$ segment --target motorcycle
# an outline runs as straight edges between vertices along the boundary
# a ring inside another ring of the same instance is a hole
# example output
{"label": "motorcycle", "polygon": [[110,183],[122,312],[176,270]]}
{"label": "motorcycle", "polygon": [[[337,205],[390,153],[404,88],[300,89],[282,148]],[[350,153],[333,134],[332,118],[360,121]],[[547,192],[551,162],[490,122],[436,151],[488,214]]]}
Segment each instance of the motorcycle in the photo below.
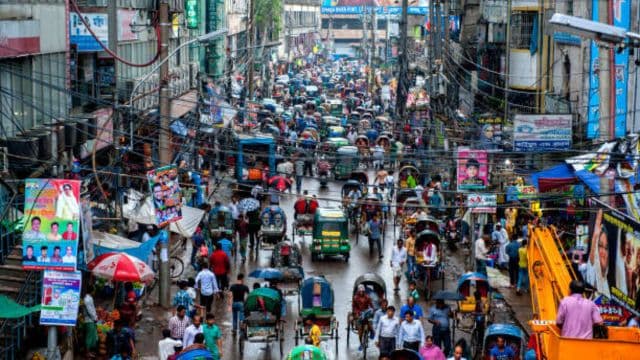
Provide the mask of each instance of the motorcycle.
{"label": "motorcycle", "polygon": [[331,167],[329,162],[323,159],[320,159],[317,164],[317,173],[319,180],[321,188],[326,188],[328,183],[330,173],[330,169]]}

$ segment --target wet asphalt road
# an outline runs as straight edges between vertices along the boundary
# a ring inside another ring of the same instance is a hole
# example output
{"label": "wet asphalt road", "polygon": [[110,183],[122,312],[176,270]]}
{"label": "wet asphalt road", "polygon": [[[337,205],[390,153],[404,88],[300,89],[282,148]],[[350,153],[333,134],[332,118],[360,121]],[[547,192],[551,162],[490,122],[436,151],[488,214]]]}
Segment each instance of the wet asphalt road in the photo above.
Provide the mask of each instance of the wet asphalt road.
{"label": "wet asphalt road", "polygon": [[[352,232],[351,239],[352,248],[349,263],[340,258],[330,258],[311,262],[309,248],[311,239],[309,235],[301,242],[297,236],[296,241],[301,247],[303,255],[303,265],[306,276],[323,275],[331,282],[335,293],[335,315],[339,323],[339,336],[338,353],[335,355],[335,342],[330,342],[329,347],[334,352],[333,359],[363,359],[363,353],[358,351],[357,335],[351,334],[349,347],[346,340],[346,323],[347,315],[351,308],[351,298],[355,279],[363,273],[374,272],[378,274],[386,281],[387,297],[390,303],[398,309],[407,300],[407,279],[402,279],[399,294],[394,295],[392,273],[389,261],[392,247],[400,231],[399,227],[394,229],[391,217],[386,227],[383,249],[384,258],[379,260],[376,251],[370,258],[367,238],[361,235],[356,245],[356,235]],[[321,207],[339,207],[342,182],[329,182],[327,189],[321,189],[317,180],[313,178],[307,178],[303,183],[303,189],[309,190],[309,194],[317,194]],[[230,335],[231,320],[229,307],[218,308],[217,315],[224,333],[224,359],[241,359],[237,339],[233,339]],[[285,357],[294,346],[294,328],[298,313],[297,296],[287,296],[287,311],[283,349]],[[280,359],[279,343],[275,343],[268,349],[261,343],[245,343],[244,359]],[[271,251],[261,250],[255,260],[255,254],[244,264],[235,262],[233,279],[238,272],[248,273],[256,268],[269,266]],[[445,288],[454,290],[456,277],[463,271],[459,256],[453,256],[446,260],[450,271],[445,278]],[[280,205],[287,213],[288,227],[287,236],[291,237],[291,224],[293,217],[293,205],[297,197],[294,190],[293,194],[284,194],[280,199]],[[371,340],[367,358],[377,360],[378,352]],[[433,292],[441,289],[443,282],[439,279],[433,286]],[[424,320],[425,332],[431,334],[431,326]],[[425,313],[429,305],[424,301],[419,301]],[[248,278],[246,282],[248,286],[259,280]],[[373,173],[369,176],[371,183]],[[456,333],[456,337],[463,335]]]}

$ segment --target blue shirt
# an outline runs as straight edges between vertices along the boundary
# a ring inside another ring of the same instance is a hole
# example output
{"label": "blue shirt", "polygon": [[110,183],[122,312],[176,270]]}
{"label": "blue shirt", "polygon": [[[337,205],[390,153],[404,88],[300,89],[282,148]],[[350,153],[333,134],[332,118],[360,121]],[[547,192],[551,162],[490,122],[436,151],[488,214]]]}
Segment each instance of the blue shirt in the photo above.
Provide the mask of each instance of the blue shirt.
{"label": "blue shirt", "polygon": [[511,241],[506,247],[506,253],[509,257],[510,260],[514,259],[518,260],[518,250],[520,246],[518,242],[519,241]]}
{"label": "blue shirt", "polygon": [[175,307],[182,305],[183,306],[189,311],[192,309],[193,305],[193,300],[189,295],[186,290],[178,290],[174,296],[172,305]]}
{"label": "blue shirt", "polygon": [[371,220],[369,221],[369,225],[370,237],[373,239],[379,239],[381,236],[381,229],[380,222]]}
{"label": "blue shirt", "polygon": [[509,346],[505,346],[502,350],[498,349],[498,348],[497,344],[491,349],[490,354],[490,356],[495,358],[497,360],[513,360],[515,357],[515,353],[513,349]]}
{"label": "blue shirt", "polygon": [[410,309],[409,305],[406,304],[401,307],[400,312],[400,318],[405,320],[405,316],[408,311],[413,311],[414,316],[414,320],[418,320],[422,317],[424,316],[422,308],[417,304],[415,304]]}
{"label": "blue shirt", "polygon": [[[434,305],[429,309],[428,320],[433,321],[438,321],[439,323],[438,327],[441,329],[449,329],[449,319],[450,308],[447,306],[441,309],[438,308]],[[434,327],[436,326],[434,323]]]}
{"label": "blue shirt", "polygon": [[233,243],[229,240],[226,238],[224,238],[220,240],[219,239],[218,243],[221,249],[226,253],[230,260],[232,256]]}

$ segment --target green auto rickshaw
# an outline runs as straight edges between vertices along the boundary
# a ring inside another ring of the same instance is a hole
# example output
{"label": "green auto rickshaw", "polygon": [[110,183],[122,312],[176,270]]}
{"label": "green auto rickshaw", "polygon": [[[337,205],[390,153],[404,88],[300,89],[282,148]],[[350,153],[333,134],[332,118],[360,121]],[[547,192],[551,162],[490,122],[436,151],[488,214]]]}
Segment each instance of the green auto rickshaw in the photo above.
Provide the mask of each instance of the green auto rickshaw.
{"label": "green auto rickshaw", "polygon": [[336,153],[334,170],[334,174],[336,179],[348,179],[353,171],[358,169],[360,161],[359,155],[358,148],[354,146],[342,146],[337,149]]}
{"label": "green auto rickshaw", "polygon": [[340,99],[328,99],[327,102],[329,105],[330,109],[329,111],[331,115],[337,117],[341,117],[344,115],[343,112],[343,101]]}
{"label": "green auto rickshaw", "polygon": [[339,209],[329,208],[318,208],[315,213],[314,220],[313,230],[312,234],[313,238],[311,248],[311,258],[313,262],[321,256],[343,256],[346,262],[349,259],[351,246],[349,241],[348,222],[346,217],[343,211]]}
{"label": "green auto rickshaw", "polygon": [[327,358],[323,350],[318,347],[311,345],[300,345],[293,348],[286,359],[289,360],[326,360]]}

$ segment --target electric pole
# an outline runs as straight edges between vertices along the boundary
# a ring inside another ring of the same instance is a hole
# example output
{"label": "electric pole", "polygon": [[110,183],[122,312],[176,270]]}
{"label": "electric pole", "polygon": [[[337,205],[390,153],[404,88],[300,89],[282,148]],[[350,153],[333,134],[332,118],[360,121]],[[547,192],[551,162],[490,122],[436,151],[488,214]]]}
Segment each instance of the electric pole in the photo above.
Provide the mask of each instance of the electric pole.
{"label": "electric pole", "polygon": [[373,65],[375,60],[376,52],[377,54],[376,39],[377,21],[375,11],[375,7],[371,7],[371,45],[370,49],[371,49],[369,56],[369,75],[368,73],[369,92],[371,93],[373,92],[374,84],[374,74]]}
{"label": "electric pole", "polygon": [[406,104],[409,86],[408,75],[407,33],[408,11],[408,0],[402,0],[402,13],[400,23],[400,38],[398,47],[400,51],[398,58],[399,67],[397,87],[396,106],[396,119],[394,122],[394,128],[397,121],[401,121],[403,124],[406,120]]}
{"label": "electric pole", "polygon": [[[160,54],[159,61],[161,62],[159,79],[160,83],[159,98],[160,125],[159,130],[159,142],[160,166],[171,164],[172,160],[169,129],[170,123],[170,93],[168,85],[169,83],[169,62],[166,61],[168,54],[170,28],[171,24],[169,20],[169,0],[161,0],[159,7],[160,37]],[[159,290],[159,302],[162,307],[168,308],[170,305],[170,285],[168,256],[169,246],[169,238],[160,242],[161,249],[158,256],[160,257]]]}
{"label": "electric pole", "polygon": [[368,52],[368,45],[369,47],[368,38],[368,28],[367,19],[368,21],[367,12],[367,6],[363,6],[362,24],[363,34],[362,48],[363,50],[363,58],[367,61],[369,61]]}
{"label": "electric pole", "polygon": [[[615,99],[611,99],[611,89],[615,87],[615,78],[611,84],[614,63],[613,58],[613,49],[602,47],[598,48],[598,76],[599,84],[598,88],[599,96],[599,141],[611,141],[615,136]],[[605,195],[602,200],[613,207],[615,201],[613,196],[606,195],[611,193],[614,189],[614,174],[612,169],[608,169],[600,178],[600,183],[601,193]],[[611,24],[613,19],[609,18],[609,1],[600,1],[598,4],[598,10],[599,22],[607,24]]]}
{"label": "electric pole", "polygon": [[430,26],[429,33],[429,37],[428,58],[427,56],[428,63],[429,89],[430,103],[434,102],[433,101],[434,95],[434,78],[433,74],[435,50],[435,29],[438,27],[435,23],[435,0],[429,0],[429,20]]}
{"label": "electric pole", "polygon": [[[254,23],[254,0],[249,0],[249,16],[247,34],[248,32],[248,52],[247,85],[247,95],[249,99],[253,99],[253,95],[254,60],[254,55],[255,29],[256,27]],[[245,108],[247,106],[245,101]]]}

